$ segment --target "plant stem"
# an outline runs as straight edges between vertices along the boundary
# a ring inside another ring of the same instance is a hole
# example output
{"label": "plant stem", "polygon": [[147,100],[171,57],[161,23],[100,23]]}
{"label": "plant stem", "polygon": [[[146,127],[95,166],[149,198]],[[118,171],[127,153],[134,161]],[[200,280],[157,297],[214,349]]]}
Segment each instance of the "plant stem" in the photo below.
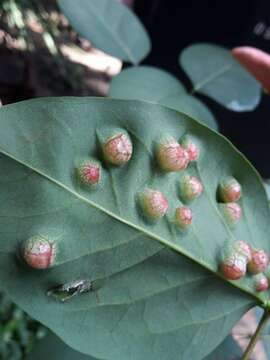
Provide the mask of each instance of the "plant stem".
{"label": "plant stem", "polygon": [[241,360],[250,360],[251,356],[252,353],[256,344],[260,337],[262,331],[265,326],[269,320],[270,314],[268,311],[269,310],[264,310],[264,313],[253,336],[252,337],[244,354],[243,355]]}

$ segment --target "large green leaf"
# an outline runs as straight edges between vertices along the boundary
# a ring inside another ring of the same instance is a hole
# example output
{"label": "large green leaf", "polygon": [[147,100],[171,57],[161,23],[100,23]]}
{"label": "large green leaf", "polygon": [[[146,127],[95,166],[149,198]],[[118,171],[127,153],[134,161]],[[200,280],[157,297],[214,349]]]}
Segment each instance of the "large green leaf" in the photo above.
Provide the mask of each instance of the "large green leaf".
{"label": "large green leaf", "polygon": [[209,355],[203,360],[240,360],[243,353],[242,349],[240,347],[230,334],[222,343],[222,344]]}
{"label": "large green leaf", "polygon": [[145,100],[159,103],[185,113],[190,116],[203,122],[210,127],[216,130],[218,127],[214,116],[206,106],[193,96],[187,94],[185,89],[178,79],[177,79],[167,72],[160,69],[148,66],[140,66],[126,69],[113,79],[110,86],[109,95],[110,97],[122,99],[128,99]]}
{"label": "large green leaf", "polygon": [[28,355],[26,360],[57,360],[61,359],[68,360],[98,360],[90,356],[85,355],[75,351],[64,343],[56,336],[52,334],[50,334],[37,343],[32,352]]}
{"label": "large green leaf", "polygon": [[232,56],[230,51],[222,47],[209,44],[195,44],[184,49],[180,56],[179,60],[181,65],[190,78],[193,84],[193,92],[198,92],[208,96],[227,108],[234,111],[251,111],[258,105],[261,95],[261,86]]}
{"label": "large green leaf", "polygon": [[[244,239],[252,245],[269,251],[270,246],[268,226],[270,213],[264,189],[256,172],[226,139],[183,114],[158,105],[138,101],[86,98],[52,98],[24,102],[2,107],[0,111],[0,165],[2,170],[0,181],[0,283],[16,303],[59,335],[63,340],[76,349],[97,358],[125,360],[161,359],[176,360],[181,353],[181,359],[201,359],[213,350],[226,336],[235,322],[254,304],[263,303],[270,293],[255,294],[251,277],[230,283],[217,275],[219,249],[230,239]],[[199,176],[205,187],[204,194],[191,205],[194,215],[193,229],[184,234],[176,230],[170,220],[178,202],[178,189],[179,173],[163,175],[154,170],[153,147],[160,136],[166,133],[178,138],[187,133],[197,137],[201,147],[201,157],[197,164],[191,165],[185,172]],[[77,161],[90,155],[99,155],[99,141],[114,127],[127,129],[133,141],[134,154],[128,165],[119,168],[104,166],[102,182],[94,192],[81,187],[74,177],[74,169]],[[59,247],[56,266],[45,271],[32,270],[16,256],[20,242],[37,233],[52,237]],[[216,199],[216,189],[220,180],[232,173],[242,185],[244,194],[241,203],[245,214],[235,229],[230,230],[218,210]],[[135,199],[137,193],[147,185],[162,190],[167,197],[170,205],[168,216],[155,223],[147,223],[138,212]],[[94,290],[62,303],[46,295],[49,288],[79,279],[89,279],[99,284]]]}
{"label": "large green leaf", "polygon": [[128,8],[116,0],[58,0],[61,9],[70,21],[76,31],[90,41],[93,45],[107,53],[120,59],[135,64],[137,64],[146,56],[150,50],[151,45],[149,37],[141,22]]}

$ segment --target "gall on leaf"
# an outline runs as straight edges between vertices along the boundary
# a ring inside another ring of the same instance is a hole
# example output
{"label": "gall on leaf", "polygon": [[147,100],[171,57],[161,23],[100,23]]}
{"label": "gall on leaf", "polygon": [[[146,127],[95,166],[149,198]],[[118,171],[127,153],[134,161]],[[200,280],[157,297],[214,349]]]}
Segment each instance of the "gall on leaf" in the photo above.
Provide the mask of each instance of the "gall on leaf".
{"label": "gall on leaf", "polygon": [[185,201],[191,201],[197,198],[202,194],[203,190],[203,186],[200,180],[196,177],[188,175],[184,175],[181,179],[179,184],[180,188],[179,187],[180,193],[180,197]]}
{"label": "gall on leaf", "polygon": [[162,140],[157,146],[156,153],[157,162],[162,170],[168,172],[180,171],[185,169],[188,165],[189,161],[189,157],[187,151],[172,137],[168,137]]}
{"label": "gall on leaf", "polygon": [[237,180],[232,177],[228,177],[220,182],[218,189],[218,193],[220,200],[226,203],[235,202],[239,200],[241,198],[242,192],[241,186]]}
{"label": "gall on leaf", "polygon": [[268,290],[269,284],[267,277],[262,273],[260,273],[254,276],[254,286],[256,291],[261,292]]}
{"label": "gall on leaf", "polygon": [[236,203],[232,202],[223,204],[225,203],[219,204],[219,206],[220,210],[224,217],[227,223],[231,225],[234,225],[240,221],[242,214],[242,209],[240,205]]}
{"label": "gall on leaf", "polygon": [[95,185],[99,183],[101,179],[101,167],[99,162],[95,160],[85,160],[81,162],[77,168],[77,173],[80,180],[80,181],[86,185]]}
{"label": "gall on leaf", "polygon": [[156,220],[162,218],[166,213],[168,209],[168,202],[166,198],[161,191],[155,190],[148,188],[146,188],[143,192],[139,193],[138,197],[140,208],[142,209],[143,213],[148,219],[152,220]]}
{"label": "gall on leaf", "polygon": [[246,272],[247,264],[247,259],[236,251],[232,253],[223,258],[221,262],[219,267],[222,274],[226,279],[231,280],[237,280],[245,276]]}
{"label": "gall on leaf", "polygon": [[232,252],[236,252],[245,257],[247,264],[252,258],[252,249],[250,245],[244,241],[242,240],[237,240],[239,241],[235,241],[231,246],[231,250]]}
{"label": "gall on leaf", "polygon": [[31,237],[24,242],[22,246],[22,255],[26,263],[31,267],[37,269],[46,269],[53,266],[55,258],[56,252],[55,244],[47,238],[40,235],[36,235]]}
{"label": "gall on leaf", "polygon": [[193,215],[191,209],[187,207],[183,206],[179,207],[178,207],[175,212],[175,217],[174,222],[179,228],[183,229],[187,229],[192,223]]}
{"label": "gall on leaf", "polygon": [[124,165],[125,164],[131,159],[133,151],[133,146],[130,138],[128,134],[124,133],[120,133],[108,138],[102,145],[102,147],[104,158],[108,163],[118,166]]}
{"label": "gall on leaf", "polygon": [[256,249],[252,251],[252,257],[250,261],[248,263],[248,271],[252,274],[258,274],[263,272],[266,271],[267,268],[269,264],[269,257],[265,251],[261,249]]}
{"label": "gall on leaf", "polygon": [[200,155],[200,149],[198,145],[194,139],[190,136],[189,135],[185,135],[181,140],[180,143],[185,150],[187,151],[189,159],[190,162],[195,161],[197,161]]}

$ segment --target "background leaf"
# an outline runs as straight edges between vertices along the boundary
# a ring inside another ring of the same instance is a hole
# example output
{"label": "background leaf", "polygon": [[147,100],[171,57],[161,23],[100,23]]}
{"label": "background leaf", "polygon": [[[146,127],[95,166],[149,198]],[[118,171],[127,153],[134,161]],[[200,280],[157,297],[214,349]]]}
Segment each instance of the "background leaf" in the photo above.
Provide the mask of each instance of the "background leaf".
{"label": "background leaf", "polygon": [[[252,280],[249,276],[232,284],[216,276],[220,248],[230,239],[244,239],[252,245],[269,251],[270,246],[268,226],[269,209],[263,185],[256,172],[226,139],[183,114],[158,105],[135,101],[70,98],[40,99],[2,107],[0,111],[0,152],[1,180],[0,205],[0,283],[20,306],[59,335],[69,345],[82,352],[98,358],[125,360],[162,359],[173,360],[177,358],[199,360],[211,352],[227,335],[235,322],[250,308],[268,297],[270,292],[258,295],[254,292]],[[175,208],[179,203],[177,186],[180,174],[176,173],[167,175],[158,173],[154,168],[153,149],[156,140],[166,133],[178,138],[188,132],[198,139],[201,149],[201,156],[198,163],[190,166],[185,172],[200,177],[205,189],[203,195],[190,205],[194,213],[194,222],[191,230],[185,234],[176,231],[171,221]],[[130,133],[134,147],[134,154],[128,165],[120,168],[104,166],[102,183],[97,191],[90,191],[82,187],[74,177],[74,171],[77,161],[90,155],[100,157],[99,142],[107,135],[109,130],[121,127]],[[37,233],[46,235],[55,240],[59,249],[56,266],[47,271],[32,270],[17,256],[20,242]],[[242,183],[244,197],[240,200],[245,214],[236,229],[229,229],[217,208],[216,191],[220,179],[232,174]],[[168,215],[157,223],[147,223],[139,213],[136,204],[136,194],[147,185],[162,190],[170,203]],[[63,304],[45,295],[49,288],[79,279],[89,279],[100,286]]]}
{"label": "background leaf", "polygon": [[195,44],[184,49],[179,60],[181,65],[191,80],[193,85],[193,92],[197,92],[208,96],[227,108],[231,110],[240,112],[253,110],[259,103],[261,95],[261,86],[232,56],[231,52],[224,48],[215,45],[207,44]]}
{"label": "background leaf", "polygon": [[65,14],[76,31],[81,35],[90,41],[93,45],[107,53],[120,59],[135,64],[137,64],[146,56],[150,50],[151,45],[149,37],[146,31],[140,21],[127,7],[116,0],[58,0],[61,10]]}
{"label": "background leaf", "polygon": [[218,131],[218,125],[211,111],[199,100],[194,97],[188,94],[180,94],[182,95],[177,95],[165,98],[160,101],[161,104],[184,113],[199,121],[203,123],[214,130]]}
{"label": "background leaf", "polygon": [[176,110],[183,112],[192,117],[204,123],[215,130],[218,128],[215,118],[208,108],[201,102],[192,96],[187,94],[185,89],[179,80],[167,72],[150,66],[138,66],[140,67],[129,68],[121,72],[118,76],[114,77],[110,85],[109,96],[114,98],[125,99],[145,100],[162,104]]}

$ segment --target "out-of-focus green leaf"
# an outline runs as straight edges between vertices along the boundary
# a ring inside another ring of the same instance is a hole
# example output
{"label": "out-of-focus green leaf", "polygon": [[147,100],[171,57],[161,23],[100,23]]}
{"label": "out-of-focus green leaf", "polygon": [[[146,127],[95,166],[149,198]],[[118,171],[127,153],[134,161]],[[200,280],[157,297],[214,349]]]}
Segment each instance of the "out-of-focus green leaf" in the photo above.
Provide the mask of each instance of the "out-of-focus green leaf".
{"label": "out-of-focus green leaf", "polygon": [[208,96],[227,108],[234,111],[240,112],[253,110],[259,103],[261,96],[261,86],[232,56],[231,52],[223,47],[204,43],[192,45],[183,50],[180,56],[180,64],[191,80],[193,85],[193,92],[197,92]]}
{"label": "out-of-focus green leaf", "polygon": [[137,65],[150,51],[151,45],[149,37],[140,20],[125,6],[116,0],[58,0],[61,9],[67,17],[74,28],[78,33],[90,41],[93,45],[107,53],[120,59]]}

